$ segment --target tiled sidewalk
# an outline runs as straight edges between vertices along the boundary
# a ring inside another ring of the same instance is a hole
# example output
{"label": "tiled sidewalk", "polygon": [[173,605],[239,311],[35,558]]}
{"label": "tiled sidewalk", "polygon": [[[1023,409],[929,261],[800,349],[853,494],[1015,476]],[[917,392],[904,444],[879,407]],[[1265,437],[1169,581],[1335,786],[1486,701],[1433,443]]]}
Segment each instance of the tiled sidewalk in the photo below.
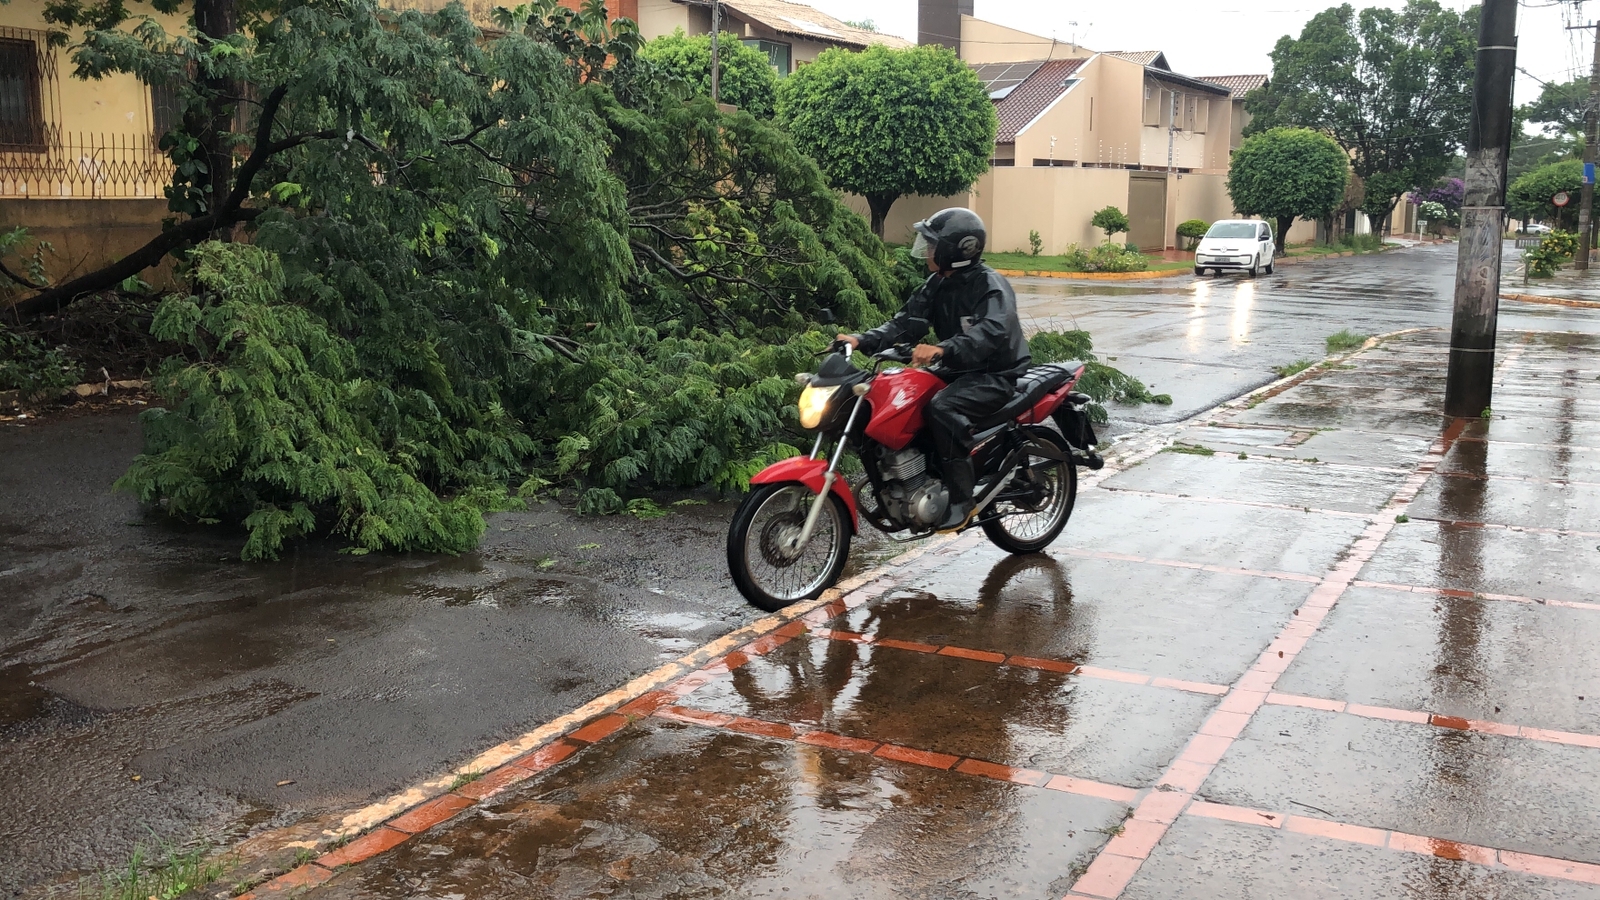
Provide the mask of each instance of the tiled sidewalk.
{"label": "tiled sidewalk", "polygon": [[1236,402],[1175,435],[1195,453],[1160,453],[1082,492],[1069,530],[1048,555],[1007,557],[973,534],[944,545],[686,675],[385,823],[254,893],[257,898],[310,888],[314,897],[1043,897],[1124,898],[1385,897],[1600,898],[1600,451],[1600,364],[1588,339],[1546,334],[1503,337],[1494,418],[1446,423],[1439,415],[1446,336],[1426,331],[1404,336]]}

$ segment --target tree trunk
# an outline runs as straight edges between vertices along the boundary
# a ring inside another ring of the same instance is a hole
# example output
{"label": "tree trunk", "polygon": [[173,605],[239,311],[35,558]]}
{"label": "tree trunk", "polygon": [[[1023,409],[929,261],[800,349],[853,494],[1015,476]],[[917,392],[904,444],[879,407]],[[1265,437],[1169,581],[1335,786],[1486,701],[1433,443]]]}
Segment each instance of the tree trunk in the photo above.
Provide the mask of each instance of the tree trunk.
{"label": "tree trunk", "polygon": [[[234,79],[201,76],[200,91],[209,98],[204,112],[191,112],[184,122],[184,129],[198,140],[206,152],[210,190],[201,214],[211,213],[231,193],[234,163],[232,146],[225,136],[234,131],[234,114],[244,95],[245,85]],[[195,0],[194,17],[197,30],[216,41],[225,41],[238,32],[239,22],[236,0]]]}
{"label": "tree trunk", "polygon": [[890,192],[873,192],[865,195],[871,211],[871,226],[874,233],[880,240],[884,238],[884,228],[887,217],[892,206],[901,194]]}
{"label": "tree trunk", "polygon": [[1287,233],[1292,226],[1295,219],[1295,216],[1275,216],[1277,227],[1275,237],[1275,244],[1277,253],[1280,257],[1285,253]]}
{"label": "tree trunk", "polygon": [[1368,213],[1369,224],[1372,234],[1381,240],[1388,221],[1389,213],[1387,212],[1380,214],[1376,214]]}

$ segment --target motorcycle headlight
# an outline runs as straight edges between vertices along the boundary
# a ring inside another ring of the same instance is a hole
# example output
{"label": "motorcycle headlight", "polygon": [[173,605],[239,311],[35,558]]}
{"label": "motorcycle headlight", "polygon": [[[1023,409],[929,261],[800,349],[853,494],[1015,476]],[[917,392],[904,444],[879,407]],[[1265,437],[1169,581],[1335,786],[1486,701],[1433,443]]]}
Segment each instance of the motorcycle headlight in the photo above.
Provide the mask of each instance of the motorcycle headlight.
{"label": "motorcycle headlight", "polygon": [[818,387],[808,385],[802,390],[798,404],[800,425],[808,430],[819,427],[829,403],[839,389],[838,385]]}

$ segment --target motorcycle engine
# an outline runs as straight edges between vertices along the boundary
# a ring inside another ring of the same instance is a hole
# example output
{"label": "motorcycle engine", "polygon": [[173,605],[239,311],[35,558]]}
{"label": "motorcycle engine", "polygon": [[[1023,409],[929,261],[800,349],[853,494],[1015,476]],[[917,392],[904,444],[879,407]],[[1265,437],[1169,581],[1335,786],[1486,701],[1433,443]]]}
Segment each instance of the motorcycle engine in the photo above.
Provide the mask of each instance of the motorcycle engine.
{"label": "motorcycle engine", "polygon": [[942,482],[927,475],[925,454],[914,448],[908,448],[898,451],[885,451],[880,459],[880,469],[883,485],[878,494],[884,510],[890,519],[907,527],[931,528],[942,520],[948,508],[949,502],[948,492]]}

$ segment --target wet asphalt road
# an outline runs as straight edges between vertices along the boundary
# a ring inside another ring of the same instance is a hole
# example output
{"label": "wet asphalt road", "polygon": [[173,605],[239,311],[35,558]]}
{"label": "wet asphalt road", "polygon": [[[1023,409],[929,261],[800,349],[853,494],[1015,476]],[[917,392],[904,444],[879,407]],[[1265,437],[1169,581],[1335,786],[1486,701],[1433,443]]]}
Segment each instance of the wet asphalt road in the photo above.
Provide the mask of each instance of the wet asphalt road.
{"label": "wet asphalt road", "polygon": [[1594,334],[1503,332],[1493,417],[1450,421],[1439,416],[1447,335],[1435,329],[1391,340],[1276,391],[1229,405],[1170,436],[1209,453],[1162,452],[1111,465],[1080,495],[1073,528],[1045,554],[1009,558],[972,532],[814,610],[385,824],[250,896],[294,883],[313,900],[542,897],[1061,898],[1080,900],[1418,898],[1425,900],[1598,900],[1600,891],[1600,513],[1599,340]]}
{"label": "wet asphalt road", "polygon": [[[120,862],[136,840],[231,839],[264,826],[358,805],[427,777],[756,617],[727,585],[721,548],[731,503],[684,508],[661,522],[579,519],[553,506],[495,517],[481,552],[461,557],[350,558],[313,545],[273,565],[241,565],[233,536],[176,529],[144,519],[132,503],[107,491],[139,446],[131,411],[0,427],[0,497],[0,720],[0,797],[0,891],[8,893]],[[1273,379],[1270,366],[1321,356],[1324,336],[1345,327],[1368,333],[1447,323],[1453,247],[1289,267],[1262,279],[1179,279],[1098,289],[1041,279],[1018,280],[1023,310],[1036,324],[1069,323],[1093,332],[1098,352],[1175,398],[1175,406],[1119,411],[1125,422],[1172,421]],[[1502,328],[1594,331],[1596,318],[1579,310],[1506,305]],[[969,797],[975,835],[989,801]],[[1132,759],[1127,777],[1137,782],[1155,763]],[[1305,552],[1321,553],[1313,528]]]}

